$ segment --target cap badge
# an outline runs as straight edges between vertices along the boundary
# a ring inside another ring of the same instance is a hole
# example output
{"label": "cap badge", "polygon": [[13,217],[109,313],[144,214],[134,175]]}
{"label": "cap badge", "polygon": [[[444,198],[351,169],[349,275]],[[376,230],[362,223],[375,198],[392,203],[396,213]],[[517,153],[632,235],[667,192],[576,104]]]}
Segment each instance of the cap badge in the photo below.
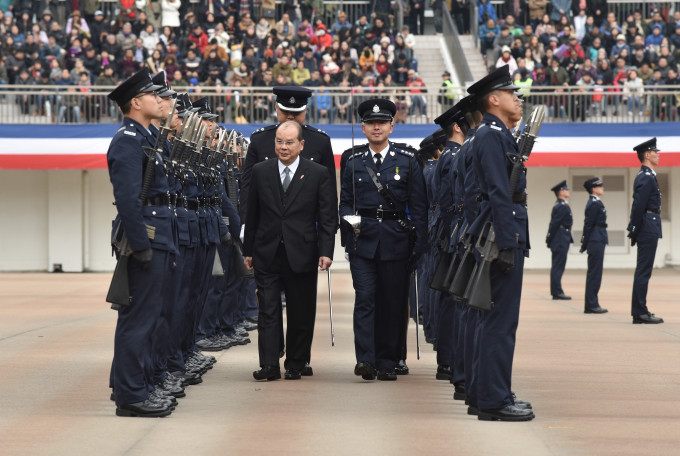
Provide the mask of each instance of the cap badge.
{"label": "cap badge", "polygon": [[295,97],[291,97],[289,100],[289,103],[293,104],[294,102],[295,104]]}
{"label": "cap badge", "polygon": [[380,109],[378,105],[376,104],[375,104],[372,110],[375,114],[376,113],[380,112]]}

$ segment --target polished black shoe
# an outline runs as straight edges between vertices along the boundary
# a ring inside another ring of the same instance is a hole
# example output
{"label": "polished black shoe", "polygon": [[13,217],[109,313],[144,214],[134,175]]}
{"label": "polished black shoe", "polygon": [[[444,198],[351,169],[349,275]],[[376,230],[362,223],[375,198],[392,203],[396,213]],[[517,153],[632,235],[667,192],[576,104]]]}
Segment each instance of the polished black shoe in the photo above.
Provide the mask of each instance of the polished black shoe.
{"label": "polished black shoe", "polygon": [[531,403],[530,402],[519,399],[514,392],[515,391],[511,391],[512,398],[515,405],[526,408],[531,409],[532,407]]}
{"label": "polished black shoe", "polygon": [[296,369],[289,368],[285,370],[284,378],[287,380],[297,380],[301,379],[301,371]]}
{"label": "polished black shoe", "polygon": [[361,362],[356,364],[354,371],[354,375],[361,376],[365,380],[374,380],[376,377],[376,372],[375,368],[372,364],[365,362]]}
{"label": "polished black shoe", "polygon": [[251,321],[247,319],[242,323],[242,328],[246,330],[247,331],[253,331],[257,330],[257,321]]}
{"label": "polished black shoe", "polygon": [[454,388],[453,400],[459,400],[464,401],[467,399],[467,395],[465,389],[465,387],[461,385],[455,385]]}
{"label": "polished black shoe", "polygon": [[275,366],[264,366],[259,370],[253,372],[253,377],[257,380],[265,380],[270,381],[280,379],[281,375],[280,368]]}
{"label": "polished black shoe", "polygon": [[431,337],[425,337],[426,343],[433,344],[433,346],[436,342],[436,339]]}
{"label": "polished black shoe", "polygon": [[521,408],[515,405],[509,405],[500,409],[479,409],[478,419],[484,421],[531,421],[535,416],[532,410],[527,408]]}
{"label": "polished black shoe", "polygon": [[606,313],[609,311],[608,310],[599,306],[598,307],[590,308],[585,308],[584,313],[589,314],[601,314]]}
{"label": "polished black shoe", "polygon": [[116,413],[117,416],[132,417],[162,417],[170,415],[172,411],[167,407],[149,400],[145,400],[145,401],[117,406]]}
{"label": "polished black shoe", "polygon": [[181,384],[184,388],[188,385],[195,385],[201,383],[203,381],[201,376],[190,372],[185,372],[177,371],[172,373],[173,376],[181,381]]}
{"label": "polished black shoe", "polygon": [[395,370],[393,369],[382,369],[378,370],[377,375],[378,380],[383,381],[393,381],[397,380],[397,374]]}
{"label": "polished black shoe", "polygon": [[650,313],[637,316],[633,316],[633,324],[659,324],[665,322],[661,317],[656,317],[653,313]]}
{"label": "polished black shoe", "polygon": [[313,370],[310,364],[308,363],[307,362],[303,368],[302,368],[300,372],[302,376],[313,376]]}
{"label": "polished black shoe", "polygon": [[161,390],[167,392],[170,397],[179,398],[185,397],[186,395],[184,388],[173,383],[163,382],[163,383],[155,386],[156,388]]}
{"label": "polished black shoe", "polygon": [[451,366],[447,365],[438,365],[436,375],[436,379],[439,380],[443,380],[450,381],[452,377],[452,371]]}
{"label": "polished black shoe", "polygon": [[467,414],[473,416],[478,416],[479,414],[479,410],[477,407],[470,405],[467,410]]}
{"label": "polished black shoe", "polygon": [[569,300],[573,299],[571,297],[566,295],[563,293],[562,293],[558,295],[553,295],[552,298],[554,300]]}
{"label": "polished black shoe", "polygon": [[409,373],[409,369],[405,362],[405,360],[400,360],[395,368],[395,371],[397,375],[408,375]]}

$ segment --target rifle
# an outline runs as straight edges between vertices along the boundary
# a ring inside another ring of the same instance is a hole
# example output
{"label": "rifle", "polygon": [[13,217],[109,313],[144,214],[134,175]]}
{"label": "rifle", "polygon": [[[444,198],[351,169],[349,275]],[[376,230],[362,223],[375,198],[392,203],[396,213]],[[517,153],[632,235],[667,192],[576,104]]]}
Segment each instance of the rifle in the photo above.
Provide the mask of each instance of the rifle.
{"label": "rifle", "polygon": [[[442,240],[439,240],[440,257],[438,262],[430,284],[430,288],[442,292],[448,292],[454,274],[460,262],[456,252],[450,253],[448,250],[449,243],[444,244]],[[460,227],[461,221],[459,218],[453,230],[449,240],[453,240],[457,238],[458,232]],[[455,267],[452,272],[448,271],[454,267]]]}
{"label": "rifle", "polygon": [[[524,164],[528,160],[537,136],[545,117],[545,106],[539,105],[534,108],[519,138],[518,144],[519,154],[509,153],[507,155],[513,165],[510,177],[510,190],[511,194],[514,192],[520,176],[525,169]],[[516,131],[520,130],[518,125]]]}
{"label": "rifle", "polygon": [[482,231],[475,247],[481,256],[482,262],[476,265],[472,279],[469,283],[465,292],[468,306],[483,311],[489,311],[493,309],[494,303],[491,296],[491,286],[490,271],[492,263],[498,258],[499,251],[496,245],[493,222],[487,221],[483,226]]}
{"label": "rifle", "polygon": [[447,278],[453,274],[448,292],[458,299],[464,301],[465,299],[465,291],[476,266],[476,261],[474,257],[474,246],[472,240],[471,235],[467,233],[467,226],[462,235],[464,250],[463,257],[458,260],[458,256],[452,261],[451,266],[447,274]]}

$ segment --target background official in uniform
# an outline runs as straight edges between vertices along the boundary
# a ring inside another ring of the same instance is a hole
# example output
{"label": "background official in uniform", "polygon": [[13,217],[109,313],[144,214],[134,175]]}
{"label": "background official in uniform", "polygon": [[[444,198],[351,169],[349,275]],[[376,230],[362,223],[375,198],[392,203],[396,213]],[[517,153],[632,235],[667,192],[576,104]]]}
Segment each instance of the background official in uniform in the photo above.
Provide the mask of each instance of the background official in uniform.
{"label": "background official in uniform", "polygon": [[566,296],[562,288],[561,281],[565,268],[569,246],[573,241],[571,230],[573,223],[573,217],[567,201],[570,195],[570,190],[567,184],[566,179],[550,189],[555,193],[557,199],[552,210],[550,223],[546,240],[547,246],[551,249],[552,255],[552,264],[550,276],[550,283],[551,293],[553,300],[570,300],[571,296]]}
{"label": "background official in uniform", "polygon": [[301,125],[293,121],[286,121],[276,129],[276,159],[254,165],[245,232],[244,254],[246,267],[254,268],[259,302],[258,329],[259,356],[261,369],[252,373],[256,380],[274,380],[280,378],[279,356],[282,322],[281,291],[285,291],[287,319],[285,379],[299,379],[303,368],[309,359],[316,313],[317,267],[326,270],[332,263],[335,233],[337,225],[337,202],[326,168],[300,156],[305,144]]}
{"label": "background official in uniform", "polygon": [[585,294],[585,306],[584,313],[606,314],[607,310],[599,305],[598,295],[602,278],[604,254],[605,248],[608,243],[606,210],[600,198],[604,192],[603,181],[598,177],[594,177],[585,181],[584,186],[590,195],[585,210],[584,225],[580,253],[588,251],[588,264]]}

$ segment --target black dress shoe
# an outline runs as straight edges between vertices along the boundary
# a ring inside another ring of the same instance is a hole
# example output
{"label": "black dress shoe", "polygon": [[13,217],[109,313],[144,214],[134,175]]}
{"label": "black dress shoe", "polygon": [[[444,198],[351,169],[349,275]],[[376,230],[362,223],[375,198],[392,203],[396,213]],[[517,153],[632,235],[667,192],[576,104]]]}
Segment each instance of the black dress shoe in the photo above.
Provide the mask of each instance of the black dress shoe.
{"label": "black dress shoe", "polygon": [[116,413],[117,416],[134,417],[162,417],[170,415],[171,411],[168,407],[148,400],[145,401],[117,406]]}
{"label": "black dress shoe", "polygon": [[531,409],[532,407],[531,403],[530,402],[519,399],[514,392],[515,391],[511,391],[512,398],[515,405],[522,407]]}
{"label": "black dress shoe", "polygon": [[478,419],[484,421],[531,421],[535,416],[532,410],[527,408],[521,408],[514,405],[509,405],[500,409],[480,409],[479,412]]}
{"label": "black dress shoe", "polygon": [[360,362],[355,365],[354,374],[360,376],[365,380],[374,380],[376,377],[376,370],[374,366],[370,363],[366,362]]}
{"label": "black dress shoe", "polygon": [[566,295],[563,293],[562,293],[558,295],[553,295],[552,298],[554,300],[569,300],[573,299],[571,297]]}
{"label": "black dress shoe", "polygon": [[259,380],[265,380],[270,381],[280,379],[281,375],[280,368],[275,366],[263,366],[260,370],[252,372],[254,379]]}
{"label": "black dress shoe", "polygon": [[467,395],[465,389],[465,387],[461,385],[454,385],[454,390],[453,399],[456,400],[460,400],[464,401],[467,399]]}
{"label": "black dress shoe", "polygon": [[649,314],[645,314],[637,316],[633,316],[633,324],[657,324],[665,322],[662,318],[658,317],[651,313],[647,313]]}
{"label": "black dress shoe", "polygon": [[467,410],[467,414],[473,416],[478,416],[479,414],[479,409],[475,406],[470,405]]}
{"label": "black dress shoe", "polygon": [[302,376],[313,376],[313,370],[310,364],[308,363],[307,362],[303,368],[302,368],[300,372]]}
{"label": "black dress shoe", "polygon": [[584,313],[589,314],[601,314],[606,313],[609,311],[608,310],[599,306],[598,307],[590,308],[585,308]]}
{"label": "black dress shoe", "polygon": [[443,380],[450,381],[452,377],[452,371],[451,366],[447,365],[438,365],[436,375],[436,379],[439,380]]}
{"label": "black dress shoe", "polygon": [[290,368],[289,368],[285,370],[284,378],[287,380],[297,380],[301,379],[301,371],[296,369]]}
{"label": "black dress shoe", "polygon": [[186,372],[177,371],[172,373],[172,375],[180,380],[182,387],[186,387],[188,385],[194,385],[202,383],[202,377],[196,373]]}
{"label": "black dress shoe", "polygon": [[436,339],[431,337],[426,337],[426,343],[433,344],[437,343],[436,342]]}
{"label": "black dress shoe", "polygon": [[397,380],[397,374],[395,370],[393,369],[379,369],[377,375],[378,380],[385,381],[393,381]]}
{"label": "black dress shoe", "polygon": [[408,375],[409,373],[409,369],[405,362],[405,360],[400,360],[395,368],[395,373],[398,375]]}

